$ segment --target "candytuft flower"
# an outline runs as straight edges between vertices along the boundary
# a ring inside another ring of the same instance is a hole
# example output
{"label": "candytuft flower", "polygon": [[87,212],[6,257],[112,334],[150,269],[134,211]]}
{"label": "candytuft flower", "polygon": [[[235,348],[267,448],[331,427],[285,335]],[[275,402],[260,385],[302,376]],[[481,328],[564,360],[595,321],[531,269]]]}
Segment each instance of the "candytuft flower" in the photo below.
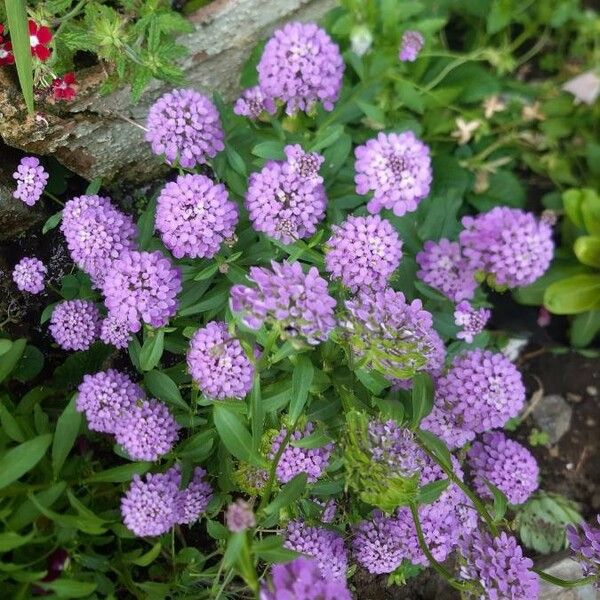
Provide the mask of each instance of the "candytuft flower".
{"label": "candytuft flower", "polygon": [[332,225],[332,235],[327,244],[325,259],[325,268],[336,279],[340,279],[345,286],[355,292],[361,289],[379,290],[385,288],[389,279],[398,266],[402,255],[402,244],[394,228],[386,219],[376,216],[358,217],[350,216],[340,226]]}
{"label": "candytuft flower", "polygon": [[247,395],[253,384],[254,366],[246,355],[240,341],[229,335],[226,322],[210,322],[205,327],[198,330],[191,339],[187,359],[188,369],[193,379],[198,385],[201,392],[210,398],[219,399],[231,398],[242,399]]}
{"label": "candytuft flower", "polygon": [[50,29],[44,26],[40,26],[32,20],[28,20],[29,38],[30,36],[31,55],[43,62],[47,60],[50,57],[51,51],[48,47],[52,39],[52,33]]}
{"label": "candytuft flower", "polygon": [[229,505],[226,511],[225,518],[226,525],[229,531],[236,533],[242,532],[256,526],[256,519],[251,506],[245,500],[238,498],[237,500]]}
{"label": "candytuft flower", "polygon": [[400,216],[416,210],[419,203],[429,194],[432,178],[432,172],[429,148],[410,131],[406,131],[399,134],[395,133],[386,134],[382,133],[355,149],[356,162],[355,167],[356,173],[355,178],[356,190],[358,194],[364,195],[372,191],[373,196],[366,206],[371,214],[378,213],[384,208],[393,210],[394,215]]}
{"label": "candytuft flower", "polygon": [[465,340],[468,343],[472,343],[475,336],[483,331],[491,315],[491,311],[484,308],[475,309],[468,301],[462,301],[456,306],[454,314],[455,324],[461,328],[461,331],[457,334],[457,338]]}
{"label": "candytuft flower", "polygon": [[423,47],[425,40],[420,32],[409,30],[404,33],[402,37],[399,53],[399,60],[403,62],[414,62]]}
{"label": "candytuft flower", "polygon": [[212,487],[205,479],[207,473],[202,467],[195,467],[192,478],[187,488],[181,492],[181,506],[180,513],[175,520],[179,524],[191,525],[198,520],[200,516],[206,509],[213,496],[213,491]]}
{"label": "candytuft flower", "polygon": [[266,96],[286,103],[286,111],[290,116],[298,110],[309,112],[316,103],[321,103],[326,110],[332,110],[340,92],[344,68],[344,63],[338,47],[324,30],[313,23],[304,23],[295,22],[286,24],[283,28],[276,30],[267,43],[257,68],[260,88]]}
{"label": "candytuft flower", "polygon": [[21,159],[16,171],[13,173],[13,177],[17,182],[17,188],[13,193],[13,197],[21,200],[29,206],[34,206],[41,197],[46,186],[49,176],[40,162],[36,157],[25,157]]}
{"label": "candytuft flower", "polygon": [[[566,529],[566,534],[569,545],[575,559],[581,566],[585,576],[595,576],[599,578],[595,583],[595,588],[600,588],[600,528],[590,525],[586,523],[582,523],[580,532],[574,525],[569,525]],[[600,514],[596,519],[600,525]]]}
{"label": "candytuft flower", "polygon": [[49,328],[51,334],[60,347],[66,350],[87,350],[98,337],[100,326],[100,314],[94,303],[88,300],[77,299],[64,301],[56,305],[52,313]]}
{"label": "candytuft flower", "polygon": [[110,344],[119,349],[123,349],[127,347],[133,336],[126,321],[119,318],[110,312],[102,322],[100,332],[100,340],[106,344]]}
{"label": "candytuft flower", "polygon": [[238,219],[237,205],[230,200],[224,184],[216,184],[205,175],[187,174],[178,176],[177,181],[167,183],[158,197],[156,212],[156,228],[165,244],[176,258],[211,258],[218,252],[223,241],[233,236]]}
{"label": "candytuft flower", "polygon": [[224,134],[217,108],[207,97],[192,89],[176,89],[163,95],[151,106],[148,114],[146,140],[151,143],[152,151],[158,155],[164,155],[167,163],[173,165],[178,163],[185,168],[193,168],[199,164],[204,164],[224,149]]}
{"label": "candytuft flower", "polygon": [[247,117],[253,120],[257,120],[265,112],[271,115],[275,114],[277,110],[273,99],[265,95],[259,85],[243,90],[241,95],[236,101],[233,108],[233,112],[238,115]]}
{"label": "candytuft flower", "polygon": [[47,273],[47,268],[40,260],[34,257],[23,257],[15,266],[12,275],[13,280],[20,291],[28,292],[34,294],[40,293],[44,290],[45,284],[45,277]]}

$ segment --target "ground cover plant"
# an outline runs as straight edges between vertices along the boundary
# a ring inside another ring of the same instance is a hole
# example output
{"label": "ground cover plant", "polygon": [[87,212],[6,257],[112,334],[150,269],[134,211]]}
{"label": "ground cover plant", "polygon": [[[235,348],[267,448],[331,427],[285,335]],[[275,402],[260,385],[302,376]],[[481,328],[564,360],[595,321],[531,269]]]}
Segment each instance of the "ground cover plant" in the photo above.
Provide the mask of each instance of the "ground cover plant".
{"label": "ground cover plant", "polygon": [[[43,158],[24,156],[14,174],[14,197],[29,206],[52,201],[59,210],[43,225],[43,234],[65,242],[70,262],[66,273],[34,255],[19,256],[11,270],[13,291],[45,300],[40,317],[52,361],[29,340],[5,335],[0,340],[0,515],[2,520],[0,577],[10,598],[59,597],[330,599],[361,597],[356,574],[367,571],[400,588],[429,566],[465,598],[536,598],[543,580],[565,588],[598,582],[600,529],[584,523],[573,501],[544,491],[536,458],[512,433],[528,413],[524,379],[506,349],[508,336],[491,324],[499,294],[539,305],[552,290],[557,242],[571,243],[556,225],[566,201],[561,230],[586,229],[584,242],[574,242],[577,259],[596,268],[594,238],[594,192],[573,190],[579,168],[594,182],[593,104],[573,105],[573,92],[518,79],[517,68],[528,64],[559,78],[558,52],[583,62],[594,56],[593,29],[576,3],[537,3],[515,15],[511,2],[452,13],[452,4],[348,2],[331,12],[321,24],[287,22],[253,52],[240,79],[244,90],[234,103],[183,86],[160,96],[141,124],[152,150],[173,169],[137,210],[126,210],[95,180],[75,194],[65,191],[64,174]],[[563,581],[534,566],[531,554],[568,548],[583,566],[582,578]],[[544,19],[556,46],[538,44],[537,24]],[[8,333],[16,317],[6,308],[0,320]],[[569,136],[581,130],[577,145]]]}

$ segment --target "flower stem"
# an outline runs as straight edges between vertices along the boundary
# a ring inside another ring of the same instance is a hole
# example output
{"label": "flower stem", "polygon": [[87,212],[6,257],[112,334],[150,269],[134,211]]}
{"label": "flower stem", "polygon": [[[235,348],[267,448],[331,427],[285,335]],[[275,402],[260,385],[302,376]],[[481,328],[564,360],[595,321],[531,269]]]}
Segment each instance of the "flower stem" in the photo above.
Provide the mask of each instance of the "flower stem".
{"label": "flower stem", "polygon": [[583,586],[595,582],[598,578],[594,575],[574,580],[567,580],[553,576],[539,569],[534,568],[531,570],[540,576],[540,578],[554,585],[566,588],[573,588]]}
{"label": "flower stem", "polygon": [[51,199],[62,207],[64,207],[64,202],[61,201],[61,200],[51,193],[45,190],[43,191],[44,195]]}

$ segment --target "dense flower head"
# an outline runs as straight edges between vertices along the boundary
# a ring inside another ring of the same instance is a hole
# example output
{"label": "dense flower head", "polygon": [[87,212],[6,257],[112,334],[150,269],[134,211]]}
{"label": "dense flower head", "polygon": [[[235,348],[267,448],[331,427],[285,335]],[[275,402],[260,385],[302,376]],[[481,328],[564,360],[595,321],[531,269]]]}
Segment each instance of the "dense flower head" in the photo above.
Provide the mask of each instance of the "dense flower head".
{"label": "dense flower head", "polygon": [[52,51],[48,46],[52,39],[52,32],[48,27],[37,24],[36,22],[30,19],[28,22],[28,27],[31,51],[31,55],[43,62],[47,60],[50,56]]}
{"label": "dense flower head", "polygon": [[115,424],[115,435],[117,443],[121,445],[130,457],[134,460],[154,461],[169,452],[177,440],[179,427],[166,405],[153,399],[138,401],[128,409]]}
{"label": "dense flower head", "polygon": [[318,153],[314,152],[307,152],[298,144],[289,144],[284,147],[284,153],[286,157],[286,161],[283,168],[288,172],[295,173],[299,178],[311,180],[316,183],[323,183],[323,178],[319,175],[319,171],[324,161],[324,157]]}
{"label": "dense flower head", "polygon": [[73,261],[90,276],[95,285],[100,287],[112,265],[124,252],[134,249],[137,230],[132,218],[119,210],[113,205],[109,198],[85,195],[68,200],[63,210],[61,230],[66,240]]}
{"label": "dense flower head", "polygon": [[417,277],[427,284],[440,292],[454,302],[473,298],[477,284],[475,277],[475,269],[469,267],[466,259],[462,256],[460,246],[457,242],[452,242],[446,239],[442,239],[438,242],[429,240],[424,243],[423,250],[417,254],[416,259],[420,269],[417,273]]}
{"label": "dense flower head", "polygon": [[316,103],[321,103],[326,110],[332,110],[341,89],[344,67],[344,63],[338,47],[324,30],[313,23],[292,22],[275,31],[267,43],[257,68],[260,88],[265,96],[285,102],[287,114],[293,114],[298,110],[309,112]]}
{"label": "dense flower head", "polygon": [[530,600],[538,597],[539,591],[539,576],[530,570],[533,566],[533,561],[523,555],[522,549],[515,538],[502,532],[495,539],[486,533],[475,532],[473,535],[465,537],[460,544],[461,554],[464,560],[460,570],[461,578],[479,584],[480,588],[479,592],[472,593],[467,597],[482,600]]}
{"label": "dense flower head", "polygon": [[[330,443],[318,448],[304,448],[293,446],[292,443],[310,435],[314,431],[313,423],[308,423],[303,430],[297,430],[292,433],[288,443],[281,455],[276,470],[277,480],[281,483],[286,483],[300,473],[306,473],[308,483],[315,483],[324,472],[328,465],[334,445]],[[274,439],[271,446],[271,450],[268,456],[269,460],[273,460],[288,432],[284,427]]]}
{"label": "dense flower head", "polygon": [[260,589],[260,600],[351,600],[351,596],[347,586],[346,581],[327,578],[322,575],[316,560],[299,557],[290,562],[282,564],[274,564],[271,570],[271,577],[269,582]]}
{"label": "dense flower head", "polygon": [[343,325],[352,347],[357,356],[364,360],[367,368],[375,368],[392,380],[400,383],[413,376],[418,371],[437,371],[442,367],[444,353],[443,344],[434,329],[432,315],[422,307],[422,302],[418,299],[408,304],[403,293],[388,289],[372,293],[360,292],[356,298],[346,301],[347,316]]}
{"label": "dense flower head", "polygon": [[[570,549],[581,566],[585,576],[595,576],[599,578],[596,582],[596,587],[600,588],[600,528],[586,523],[581,523],[581,530],[570,524],[566,530],[566,534]],[[600,525],[600,516],[597,516],[597,521]]]}
{"label": "dense flower head", "polygon": [[447,409],[443,399],[438,397],[435,401],[434,405],[431,411],[421,422],[420,427],[424,430],[431,432],[444,441],[447,447],[451,450],[461,448],[467,443],[475,438],[475,432],[462,426],[462,419],[458,418],[450,409]]}
{"label": "dense flower head", "polygon": [[483,331],[491,315],[491,310],[484,308],[475,309],[468,301],[461,301],[456,307],[454,313],[455,324],[462,328],[457,335],[457,339],[462,339],[469,343],[473,341],[474,337]]}
{"label": "dense flower head", "polygon": [[180,492],[181,498],[181,504],[180,511],[176,523],[190,525],[194,523],[206,509],[213,496],[213,488],[205,479],[207,474],[206,470],[200,467],[196,467],[187,488]]}
{"label": "dense flower head", "polygon": [[69,72],[53,80],[52,85],[53,96],[55,100],[62,100],[69,101],[73,100],[76,94],[76,90],[75,86],[76,82],[75,74],[73,72]]}
{"label": "dense flower head", "polygon": [[175,182],[168,182],[158,196],[156,212],[156,228],[165,244],[176,258],[211,258],[218,252],[223,241],[233,236],[238,219],[237,205],[230,200],[227,190],[224,185],[215,183],[207,176],[196,174],[179,175]]}
{"label": "dense flower head", "polygon": [[127,321],[119,318],[110,312],[105,319],[102,320],[100,331],[100,340],[108,345],[112,345],[119,349],[123,349],[127,347],[132,338],[132,333],[129,328]]}
{"label": "dense flower head", "polygon": [[511,288],[524,286],[532,283],[544,274],[551,262],[554,248],[551,226],[531,213],[518,209],[506,207],[496,207],[491,210],[473,217],[469,216],[463,218],[462,222],[464,229],[459,236],[464,255],[472,268],[492,275],[497,284]]}
{"label": "dense flower head", "polygon": [[92,374],[86,374],[78,388],[76,407],[79,412],[85,412],[89,430],[108,433],[115,433],[117,424],[136,404],[140,400],[145,399],[145,394],[141,387],[133,382],[127,375],[114,369],[110,369]]}
{"label": "dense flower head", "polygon": [[115,261],[114,261],[104,280],[103,290],[107,309],[118,318],[127,322],[131,331],[139,331],[142,321],[154,327],[163,327],[175,313],[177,308],[177,295],[181,290],[181,273],[160,251],[150,252],[126,251]]}
{"label": "dense flower head", "polygon": [[163,95],[151,106],[148,114],[146,140],[151,143],[152,151],[158,155],[164,155],[168,164],[178,163],[185,168],[193,168],[197,165],[205,163],[224,149],[224,134],[217,108],[207,97],[192,89],[176,89]]}
{"label": "dense flower head", "polygon": [[252,528],[256,526],[256,519],[253,510],[249,503],[239,497],[235,502],[231,503],[228,507],[225,514],[225,520],[228,530],[235,533],[244,531]]}
{"label": "dense flower head", "polygon": [[474,443],[468,453],[468,461],[476,490],[481,497],[492,499],[492,494],[486,480],[501,490],[507,497],[510,503],[515,505],[524,503],[538,487],[539,469],[535,458],[528,449],[517,442],[506,437],[504,433],[500,431],[484,433],[481,440]]}
{"label": "dense flower head", "polygon": [[334,522],[337,511],[337,504],[334,498],[324,501],[326,500],[313,499],[313,502],[322,508],[321,517],[321,522],[328,524]]}
{"label": "dense flower head", "polygon": [[271,115],[276,114],[276,106],[274,100],[266,95],[258,85],[244,90],[241,95],[234,104],[233,111],[236,115],[248,117],[252,120],[256,120],[265,112]]}
{"label": "dense flower head", "polygon": [[311,527],[300,521],[291,521],[288,525],[285,534],[284,546],[290,549],[315,559],[323,576],[328,579],[345,580],[347,567],[347,554],[342,536],[329,529],[318,527]]}
{"label": "dense flower head", "polygon": [[416,442],[414,435],[410,430],[399,426],[394,420],[386,421],[371,421],[368,426],[368,448],[373,461],[387,466],[393,473],[406,478],[412,477],[418,474],[423,466],[425,455]]}
{"label": "dense flower head", "polygon": [[279,326],[284,335],[292,337],[302,336],[308,343],[316,344],[327,339],[328,335],[335,326],[334,310],[336,302],[328,293],[327,282],[319,276],[319,271],[313,266],[305,274],[299,262],[290,263],[286,262],[278,263],[272,260],[270,269],[259,267],[251,267],[248,278],[254,286],[234,285],[231,290],[231,306],[233,311],[242,313],[243,322],[252,329],[258,329],[265,323]]}
{"label": "dense flower head", "polygon": [[12,176],[17,181],[17,188],[13,193],[13,197],[22,201],[29,206],[34,206],[41,197],[46,186],[49,176],[40,162],[36,157],[23,157]]}
{"label": "dense flower head", "polygon": [[47,273],[47,268],[40,260],[34,257],[23,257],[15,266],[12,275],[13,280],[20,291],[28,292],[33,294],[37,294],[43,291],[45,286],[45,277]]}
{"label": "dense flower head", "polygon": [[399,53],[399,60],[403,62],[414,62],[422,49],[425,41],[421,33],[417,31],[409,30],[404,33],[402,37]]}
{"label": "dense flower head", "polygon": [[253,384],[254,366],[247,356],[240,342],[229,334],[226,323],[220,321],[209,323],[195,333],[191,340],[187,358],[188,369],[193,379],[198,385],[201,392],[210,398],[217,399],[233,398],[242,399],[247,395]]}
{"label": "dense flower head", "polygon": [[415,211],[419,203],[429,194],[432,177],[432,172],[429,148],[410,131],[399,133],[379,133],[377,137],[369,140],[355,149],[356,162],[355,167],[356,172],[355,181],[357,193],[363,195],[373,191],[373,196],[366,206],[371,214],[379,213],[383,208],[390,209],[398,216]]}
{"label": "dense flower head", "polygon": [[[315,233],[317,224],[324,218],[327,199],[321,178],[317,174],[321,156],[302,152],[302,157],[290,152],[287,161],[268,161],[260,172],[250,175],[245,202],[253,228],[285,244],[309,237]],[[316,156],[316,161],[310,159]]]}
{"label": "dense flower head", "polygon": [[340,279],[345,286],[355,292],[361,289],[369,289],[377,290],[385,288],[392,274],[399,265],[402,254],[402,243],[390,222],[376,215],[364,217],[349,216],[341,225],[332,227],[332,235],[327,244],[325,264],[327,270],[335,279]]}
{"label": "dense flower head", "polygon": [[87,350],[98,337],[100,328],[100,314],[94,303],[88,300],[65,300],[56,305],[51,316],[49,328],[51,334],[60,347],[66,350]]}

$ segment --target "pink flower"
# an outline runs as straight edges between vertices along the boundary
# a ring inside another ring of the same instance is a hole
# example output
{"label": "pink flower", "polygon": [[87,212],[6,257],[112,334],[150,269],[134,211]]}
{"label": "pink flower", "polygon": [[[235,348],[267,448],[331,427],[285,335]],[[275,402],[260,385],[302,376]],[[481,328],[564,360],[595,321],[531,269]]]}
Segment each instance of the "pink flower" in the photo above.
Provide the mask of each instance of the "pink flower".
{"label": "pink flower", "polygon": [[72,71],[62,76],[55,79],[52,83],[52,88],[54,99],[59,100],[72,101],[76,94],[76,88],[73,86],[76,84],[75,75]]}
{"label": "pink flower", "polygon": [[52,50],[47,47],[52,39],[52,33],[50,29],[44,26],[39,25],[33,21],[29,19],[28,24],[30,38],[31,52],[33,56],[44,62],[50,57],[51,51]]}
{"label": "pink flower", "polygon": [[3,35],[5,30],[3,25],[0,23],[0,66],[10,65],[14,63],[14,55],[12,51],[12,45],[10,41],[3,39]]}

